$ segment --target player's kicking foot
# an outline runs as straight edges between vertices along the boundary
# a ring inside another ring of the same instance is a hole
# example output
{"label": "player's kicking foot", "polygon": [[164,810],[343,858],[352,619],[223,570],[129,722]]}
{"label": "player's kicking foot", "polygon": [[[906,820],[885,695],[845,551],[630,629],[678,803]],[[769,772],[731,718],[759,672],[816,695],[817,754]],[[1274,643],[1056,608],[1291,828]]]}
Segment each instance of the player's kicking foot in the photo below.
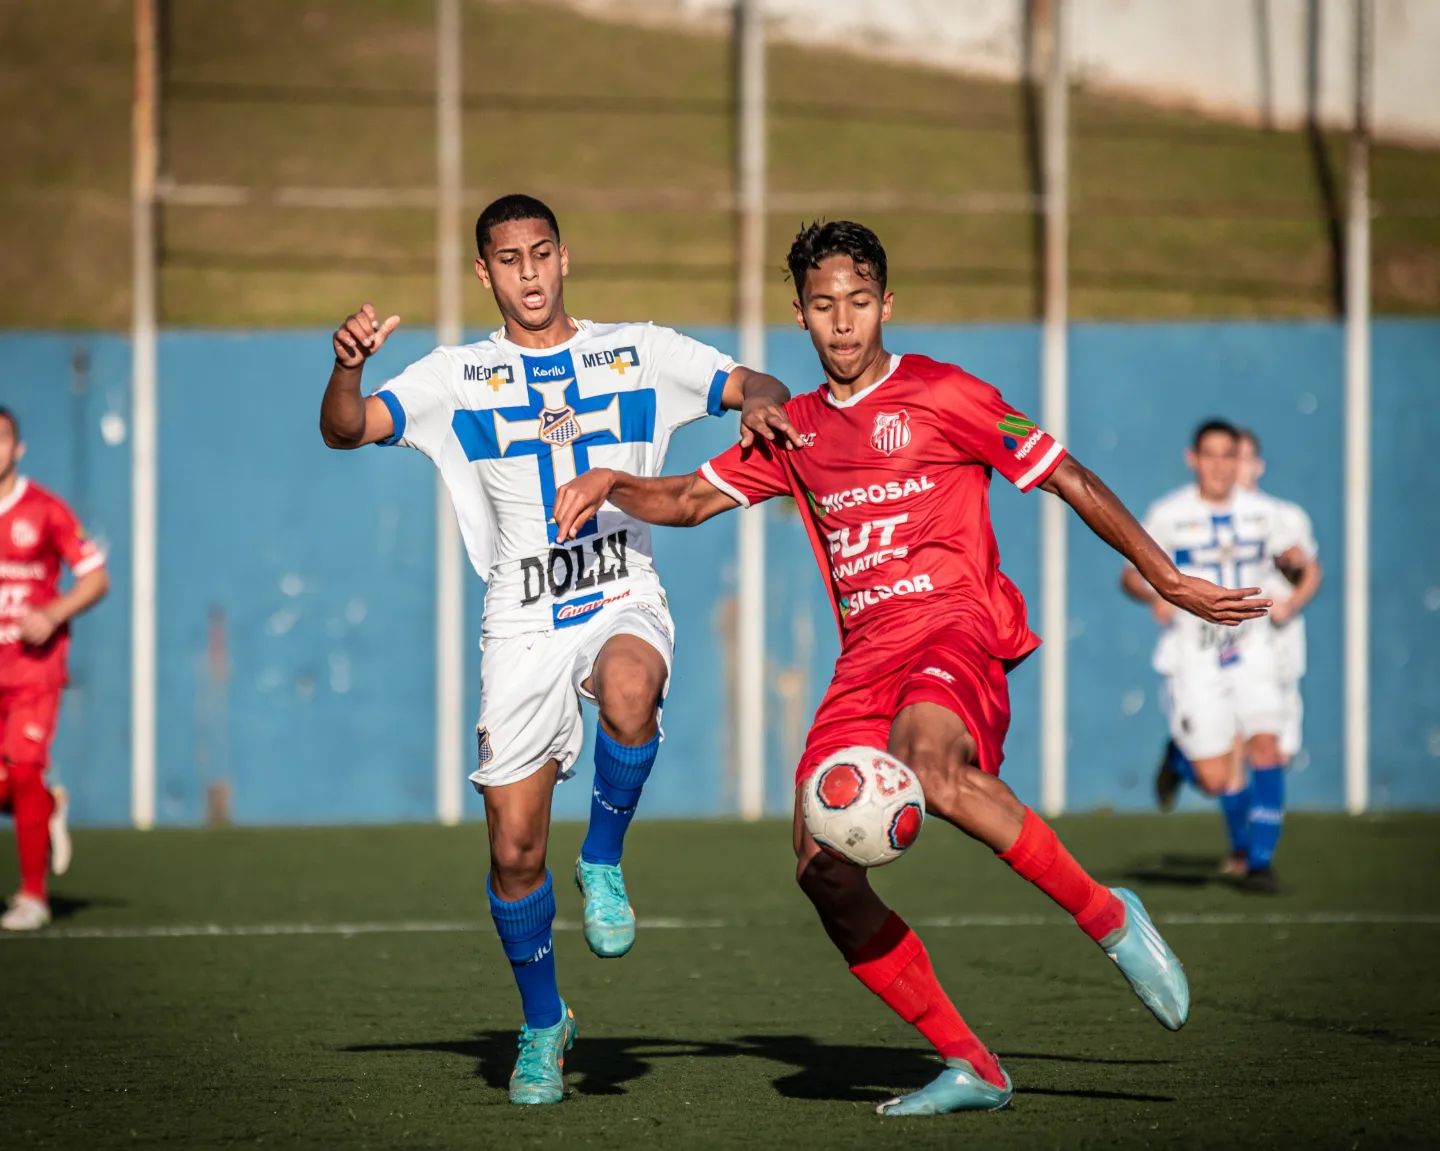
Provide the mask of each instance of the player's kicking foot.
{"label": "player's kicking foot", "polygon": [[49,925],[51,921],[51,912],[47,901],[22,891],[12,898],[8,908],[0,919],[0,930],[19,932],[39,930]]}
{"label": "player's kicking foot", "polygon": [[1001,1069],[1004,1085],[996,1086],[981,1077],[967,1060],[955,1058],[946,1061],[945,1070],[934,1080],[918,1091],[878,1104],[877,1113],[888,1116],[934,1115],[966,1110],[996,1110],[1006,1107],[1012,1100],[1013,1087],[1010,1077]]}
{"label": "player's kicking foot", "polygon": [[1219,872],[1222,876],[1230,878],[1242,878],[1248,873],[1248,861],[1246,853],[1242,851],[1228,853],[1220,863]]}
{"label": "player's kicking foot", "polygon": [[1128,889],[1112,888],[1113,893],[1125,904],[1125,923],[1102,940],[1099,945],[1119,967],[1137,995],[1161,1023],[1170,1030],[1180,1030],[1188,1017],[1190,994],[1187,980],[1180,962],[1153,924],[1138,896]]}
{"label": "player's kicking foot", "polygon": [[1171,812],[1176,805],[1178,795],[1183,783],[1183,779],[1173,766],[1172,755],[1175,746],[1173,740],[1166,745],[1157,769],[1154,786],[1157,803],[1162,812]]}
{"label": "player's kicking foot", "polygon": [[68,830],[68,791],[62,786],[56,786],[50,790],[55,804],[49,823],[50,843],[50,872],[56,876],[61,876],[65,874],[71,863],[73,852],[71,839]]}
{"label": "player's kicking foot", "polygon": [[1280,894],[1280,888],[1272,868],[1267,867],[1248,869],[1240,883],[1241,889],[1251,894],[1274,895]]}
{"label": "player's kicking foot", "polygon": [[595,955],[602,958],[614,958],[624,956],[634,944],[636,932],[636,918],[628,899],[621,867],[617,864],[613,865],[589,863],[580,858],[576,866],[575,882],[584,899],[583,933],[588,946]]}
{"label": "player's kicking foot", "polygon": [[560,1021],[548,1028],[534,1029],[524,1026],[519,1037],[519,1056],[509,1083],[509,1096],[511,1104],[553,1104],[562,1101],[564,1095],[563,1072],[565,1053],[572,1047],[578,1031],[573,1011],[561,1000],[562,1017]]}

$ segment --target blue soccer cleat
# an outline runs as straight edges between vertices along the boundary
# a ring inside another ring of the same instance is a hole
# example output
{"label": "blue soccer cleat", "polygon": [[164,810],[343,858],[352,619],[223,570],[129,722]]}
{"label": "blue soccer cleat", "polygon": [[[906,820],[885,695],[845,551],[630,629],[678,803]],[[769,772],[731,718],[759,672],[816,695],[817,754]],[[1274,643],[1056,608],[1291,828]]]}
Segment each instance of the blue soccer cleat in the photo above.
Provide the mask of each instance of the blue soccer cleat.
{"label": "blue soccer cleat", "polygon": [[1127,888],[1112,888],[1113,893],[1125,904],[1125,923],[1100,942],[1102,949],[1118,966],[1139,998],[1162,1024],[1170,1030],[1179,1030],[1187,1021],[1190,1004],[1190,992],[1182,964],[1155,927],[1138,896]]}
{"label": "blue soccer cleat", "polygon": [[600,958],[616,958],[625,955],[634,944],[636,932],[636,917],[629,903],[620,865],[590,863],[577,859],[575,882],[585,900],[583,926],[585,940],[593,953]]}
{"label": "blue soccer cleat", "polygon": [[512,1104],[552,1104],[560,1102],[564,1097],[563,1072],[565,1052],[572,1047],[579,1032],[573,1011],[561,1000],[562,1019],[549,1028],[532,1029],[527,1025],[522,1028],[519,1038],[519,1055],[509,1083],[509,1097]]}
{"label": "blue soccer cleat", "polygon": [[997,1110],[1008,1106],[1013,1096],[1013,1086],[1010,1078],[1002,1067],[1003,1087],[992,1084],[977,1074],[969,1061],[957,1058],[947,1059],[945,1068],[936,1079],[918,1091],[878,1104],[877,1113],[888,1116],[935,1115],[965,1110]]}

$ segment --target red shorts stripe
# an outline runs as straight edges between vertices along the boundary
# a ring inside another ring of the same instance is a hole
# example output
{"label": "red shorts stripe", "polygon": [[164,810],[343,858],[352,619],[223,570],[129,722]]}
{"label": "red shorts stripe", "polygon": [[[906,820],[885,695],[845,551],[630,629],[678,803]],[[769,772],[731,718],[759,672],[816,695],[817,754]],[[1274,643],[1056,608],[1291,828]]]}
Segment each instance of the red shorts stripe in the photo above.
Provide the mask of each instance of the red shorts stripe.
{"label": "red shorts stripe", "polygon": [[960,717],[977,746],[978,767],[997,776],[1004,756],[1003,746],[1011,718],[1005,664],[984,649],[965,626],[948,626],[916,636],[890,632],[861,643],[841,655],[833,680],[817,711],[796,774],[797,784],[809,776],[826,757],[846,747],[860,745],[886,749],[895,716],[906,707],[922,702],[935,703]]}

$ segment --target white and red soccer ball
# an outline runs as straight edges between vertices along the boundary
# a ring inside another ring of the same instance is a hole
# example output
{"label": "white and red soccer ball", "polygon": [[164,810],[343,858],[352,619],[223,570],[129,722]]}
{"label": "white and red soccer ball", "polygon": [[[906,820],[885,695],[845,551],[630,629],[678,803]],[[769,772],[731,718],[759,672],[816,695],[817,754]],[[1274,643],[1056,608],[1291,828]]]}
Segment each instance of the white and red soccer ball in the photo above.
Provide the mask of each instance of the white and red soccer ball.
{"label": "white and red soccer ball", "polygon": [[924,799],[920,781],[910,767],[883,751],[866,747],[849,747],[827,758],[805,782],[801,805],[807,829],[822,850],[866,868],[883,865],[900,857],[917,839],[924,821]]}

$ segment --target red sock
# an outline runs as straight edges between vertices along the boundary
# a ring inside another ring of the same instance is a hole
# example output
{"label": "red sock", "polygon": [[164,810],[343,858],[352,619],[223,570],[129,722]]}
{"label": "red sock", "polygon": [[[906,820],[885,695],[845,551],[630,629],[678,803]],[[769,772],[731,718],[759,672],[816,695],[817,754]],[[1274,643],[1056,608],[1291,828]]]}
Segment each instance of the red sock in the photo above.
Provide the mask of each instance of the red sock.
{"label": "red sock", "polygon": [[10,764],[11,797],[20,865],[21,891],[45,900],[50,848],[49,822],[54,806],[53,798],[44,785],[40,768],[36,766]]}
{"label": "red sock", "polygon": [[1027,808],[1020,834],[1014,844],[998,856],[1018,874],[1034,884],[1075,918],[1078,926],[1096,943],[1124,924],[1124,905],[1111,891],[1091,878],[1061,843],[1053,829],[1032,810]]}
{"label": "red sock", "polygon": [[1004,1084],[997,1061],[964,1021],[939,984],[923,944],[899,915],[892,913],[878,931],[849,961],[852,973],[904,1020],[915,1026],[943,1058],[966,1059],[984,1079],[998,1086]]}

